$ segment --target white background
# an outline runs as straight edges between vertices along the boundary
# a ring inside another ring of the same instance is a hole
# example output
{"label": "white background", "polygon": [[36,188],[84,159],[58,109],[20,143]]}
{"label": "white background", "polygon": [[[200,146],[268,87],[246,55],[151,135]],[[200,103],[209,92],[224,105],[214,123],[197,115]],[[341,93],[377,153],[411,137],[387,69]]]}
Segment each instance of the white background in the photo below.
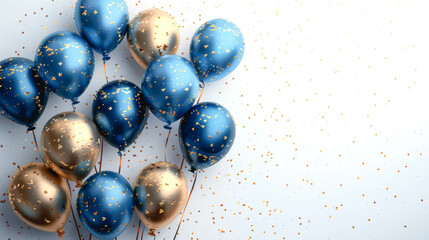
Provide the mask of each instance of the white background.
{"label": "white background", "polygon": [[[208,0],[202,1],[180,0],[127,0],[130,19],[143,9],[155,7],[165,10],[174,16],[181,28],[181,41],[178,54],[189,58],[189,43],[194,31],[205,21],[219,17],[229,19],[241,28],[245,38],[246,48],[243,61],[234,73],[219,81],[206,86],[202,100],[219,102],[231,112],[237,124],[237,135],[233,148],[224,160],[200,173],[178,239],[357,239],[429,239],[429,162],[429,84],[428,80],[429,28],[429,1],[393,0],[362,0],[358,1],[298,0]],[[0,9],[0,59],[18,56],[34,59],[36,45],[49,33],[59,30],[76,31],[73,16],[75,0],[21,0],[17,1],[2,1]],[[30,133],[26,133],[25,128],[0,117],[0,124],[0,233],[1,239],[57,239],[56,233],[46,233],[30,228],[15,216],[7,200],[7,185],[17,167],[39,159]],[[167,134],[161,122],[151,115],[146,128],[134,146],[127,148],[122,173],[132,183],[139,170],[149,163],[163,159],[164,142]],[[112,54],[106,69],[110,79],[124,78],[139,85],[144,71],[130,57],[127,44],[125,40]],[[96,69],[91,84],[81,98],[77,110],[89,116],[94,94],[105,83],[100,54],[96,54]],[[47,108],[37,125],[36,133],[40,138],[40,131],[47,120],[57,113],[71,109],[70,102],[51,94]],[[168,160],[180,165],[182,157],[178,144],[176,122],[168,150]],[[103,169],[117,171],[118,159],[114,148],[105,144]],[[156,239],[172,239],[179,218],[160,231]],[[136,213],[130,225],[119,239],[135,239],[138,221]],[[65,227],[65,239],[78,239],[71,215]],[[81,226],[80,231],[87,240],[89,233]],[[184,171],[191,185],[192,173]],[[145,239],[152,239],[145,229]],[[74,202],[78,189],[74,189]]]}

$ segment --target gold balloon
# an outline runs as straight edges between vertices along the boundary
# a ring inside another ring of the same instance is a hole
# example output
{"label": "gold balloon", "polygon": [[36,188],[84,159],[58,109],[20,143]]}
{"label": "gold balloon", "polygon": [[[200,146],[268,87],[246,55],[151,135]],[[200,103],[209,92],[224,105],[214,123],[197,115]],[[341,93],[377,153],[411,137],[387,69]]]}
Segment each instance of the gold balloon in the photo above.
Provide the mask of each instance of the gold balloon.
{"label": "gold balloon", "polygon": [[184,206],[187,196],[187,183],[183,173],[175,164],[164,162],[157,162],[149,165],[142,170],[137,176],[133,186],[135,198],[136,210],[141,221],[149,228],[152,233],[156,230],[161,228],[167,225],[177,217]]}
{"label": "gold balloon", "polygon": [[50,169],[45,163],[34,162],[26,165],[16,171],[10,181],[8,192],[9,201],[13,209],[18,217],[27,224],[39,230],[50,232],[58,232],[61,237],[63,233],[62,229],[68,218],[70,211],[70,190],[65,179],[60,176]]}
{"label": "gold balloon", "polygon": [[46,124],[42,132],[41,142],[43,155],[46,161],[53,170],[65,178],[76,182],[78,188],[81,184],[82,180],[90,174],[98,158],[100,147],[100,136],[96,126],[91,119],[80,113],[76,112],[64,112],[52,117]]}
{"label": "gold balloon", "polygon": [[133,57],[142,68],[146,69],[150,62],[159,57],[165,55],[174,55],[178,49],[180,38],[180,33],[176,22],[173,17],[166,12],[158,9],[148,9],[138,13],[129,24],[127,38],[130,51]]}

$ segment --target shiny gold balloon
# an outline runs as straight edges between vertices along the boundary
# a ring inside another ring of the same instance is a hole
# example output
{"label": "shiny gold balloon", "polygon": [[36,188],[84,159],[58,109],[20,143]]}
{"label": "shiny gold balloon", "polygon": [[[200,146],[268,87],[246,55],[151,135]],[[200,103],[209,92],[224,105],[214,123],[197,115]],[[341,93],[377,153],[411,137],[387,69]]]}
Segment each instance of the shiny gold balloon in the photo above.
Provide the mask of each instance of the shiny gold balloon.
{"label": "shiny gold balloon", "polygon": [[157,162],[149,165],[140,172],[136,178],[133,189],[135,198],[136,210],[140,219],[150,230],[152,232],[167,225],[177,217],[183,208],[187,197],[187,183],[183,173],[175,164],[164,162]]}
{"label": "shiny gold balloon", "polygon": [[60,176],[50,169],[45,163],[34,162],[28,164],[16,171],[10,181],[8,192],[9,201],[13,209],[18,217],[27,224],[39,230],[50,232],[58,232],[61,237],[63,233],[62,229],[68,218],[70,211],[70,190],[65,179]]}
{"label": "shiny gold balloon", "polygon": [[180,33],[176,22],[173,17],[166,12],[158,9],[148,9],[138,13],[138,15],[133,18],[129,25],[127,37],[129,47],[132,55],[139,65],[144,69],[146,69],[150,62],[159,57],[165,55],[174,55],[178,49],[180,38]]}
{"label": "shiny gold balloon", "polygon": [[53,170],[65,178],[76,182],[78,188],[81,184],[82,180],[90,174],[98,158],[100,147],[100,136],[96,126],[91,119],[80,113],[76,112],[64,112],[52,117],[46,124],[42,132],[41,142],[42,148],[42,153],[46,161]]}

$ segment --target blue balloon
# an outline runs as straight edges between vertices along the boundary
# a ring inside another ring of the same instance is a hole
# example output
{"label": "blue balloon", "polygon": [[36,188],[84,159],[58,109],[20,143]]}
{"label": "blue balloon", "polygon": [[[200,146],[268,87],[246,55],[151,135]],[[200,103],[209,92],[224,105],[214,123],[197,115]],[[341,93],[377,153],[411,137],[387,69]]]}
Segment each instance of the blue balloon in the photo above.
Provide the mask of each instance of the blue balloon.
{"label": "blue balloon", "polygon": [[92,113],[93,119],[101,135],[112,145],[122,151],[136,140],[143,129],[148,117],[148,111],[140,88],[131,82],[123,80],[116,80],[106,84],[100,89],[95,97],[92,108]]}
{"label": "blue balloon", "polygon": [[93,53],[87,42],[77,34],[66,31],[59,31],[49,35],[40,43],[36,53],[35,62],[38,72],[51,91],[58,95],[67,99],[71,99],[75,104],[78,103],[77,99],[87,88],[91,80],[94,70],[94,58]]}
{"label": "blue balloon", "polygon": [[211,102],[206,102],[195,105],[182,119],[179,128],[179,140],[182,152],[192,171],[209,167],[219,161],[228,153],[231,148],[235,138],[236,129],[234,120],[229,111],[219,104]]}
{"label": "blue balloon", "polygon": [[151,62],[145,72],[145,74],[142,80],[142,90],[146,103],[155,116],[162,121],[168,123],[164,128],[172,129],[168,126],[179,119],[191,108],[195,101],[199,88],[199,79],[194,67],[190,62],[181,56],[171,55],[166,55],[158,58]]}
{"label": "blue balloon", "polygon": [[233,23],[227,20],[221,19],[213,19],[203,24],[194,34],[191,42],[190,51],[191,60],[197,70],[200,79],[206,83],[209,83],[220,79],[226,76],[236,68],[242,60],[245,48],[242,34],[238,27]]}
{"label": "blue balloon", "polygon": [[0,112],[9,119],[17,123],[27,126],[29,131],[34,130],[33,124],[39,119],[44,110],[48,100],[49,93],[47,88],[37,72],[32,61],[24,58],[9,58],[0,62]]}
{"label": "blue balloon", "polygon": [[95,51],[103,55],[103,60],[110,60],[109,53],[115,49],[122,41],[127,31],[128,25],[128,9],[124,0],[106,1],[108,0],[78,0],[75,9],[75,23],[78,30],[82,37],[84,37]]}
{"label": "blue balloon", "polygon": [[80,189],[77,198],[77,208],[80,220],[88,231],[99,239],[104,239],[111,240],[119,236],[125,229],[128,225],[132,217],[134,209],[134,204],[133,191],[127,180],[119,174],[111,171],[103,171],[93,175],[87,179]]}

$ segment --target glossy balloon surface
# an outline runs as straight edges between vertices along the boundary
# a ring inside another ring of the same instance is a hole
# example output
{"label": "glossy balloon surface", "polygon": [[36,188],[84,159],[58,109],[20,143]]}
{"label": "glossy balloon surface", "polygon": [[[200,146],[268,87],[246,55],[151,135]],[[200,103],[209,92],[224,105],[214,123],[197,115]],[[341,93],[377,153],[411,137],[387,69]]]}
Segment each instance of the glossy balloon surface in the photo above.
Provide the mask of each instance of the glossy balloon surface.
{"label": "glossy balloon surface", "polygon": [[82,37],[86,39],[93,49],[104,56],[104,60],[109,60],[108,54],[116,48],[121,42],[125,36],[128,26],[128,9],[124,0],[117,0],[113,1],[103,0],[78,0],[75,9],[75,22],[78,30]]}
{"label": "glossy balloon surface", "polygon": [[136,140],[143,129],[148,117],[148,111],[140,88],[131,82],[123,80],[116,80],[105,84],[97,93],[92,106],[92,113],[93,119],[96,124],[99,131],[104,138],[112,145],[122,151]]}
{"label": "glossy balloon surface", "polygon": [[207,168],[221,160],[230,150],[234,141],[236,132],[235,123],[229,111],[219,104],[210,102],[205,102],[195,105],[182,119],[179,128],[179,139],[182,151],[189,165],[191,166],[192,170]]}
{"label": "glossy balloon surface", "polygon": [[146,69],[149,64],[155,59],[161,56],[174,54],[177,52],[180,40],[180,34],[178,26],[173,17],[166,12],[158,9],[147,9],[140,12],[134,17],[130,23],[128,30],[127,38],[130,51],[133,57],[142,68]]}
{"label": "glossy balloon surface", "polygon": [[12,177],[9,184],[8,195],[11,206],[18,217],[27,224],[42,231],[62,233],[62,227],[66,224],[70,211],[70,189],[65,179],[58,175],[43,163],[37,162],[32,162],[18,169]]}
{"label": "glossy balloon surface", "polygon": [[245,47],[242,34],[239,28],[233,23],[227,20],[221,19],[213,19],[203,24],[194,34],[191,42],[190,51],[191,60],[197,70],[200,79],[206,83],[209,83],[220,79],[231,73],[240,63],[243,57]]}
{"label": "glossy balloon surface", "polygon": [[174,55],[168,55],[166,56],[162,56],[153,61],[146,70],[142,82],[142,91],[146,102],[149,108],[156,117],[167,124],[171,124],[179,119],[191,108],[195,101],[199,88],[199,83],[198,76],[194,68],[190,62],[182,57]]}
{"label": "glossy balloon surface", "polygon": [[87,88],[91,80],[94,70],[94,58],[93,53],[88,43],[81,37],[74,33],[66,31],[62,31],[58,32],[55,32],[45,37],[39,45],[37,51],[36,51],[35,62],[38,72],[51,91],[58,95],[67,99],[71,99],[79,97]]}
{"label": "glossy balloon surface", "polygon": [[80,186],[82,180],[90,174],[98,158],[100,150],[100,137],[97,128],[91,119],[80,113],[76,112],[65,112],[56,115],[49,120],[44,127],[41,136],[41,143],[42,153],[46,161],[55,172],[69,180],[77,182],[77,186]]}
{"label": "glossy balloon surface", "polygon": [[77,208],[80,220],[87,230],[92,234],[99,239],[104,239],[111,240],[119,236],[126,228],[128,226],[133,214],[134,206],[133,192],[131,187],[127,180],[124,177],[117,173],[109,171],[103,171],[93,175],[85,181],[78,193],[77,202]]}
{"label": "glossy balloon surface", "polygon": [[15,122],[29,127],[29,130],[32,130],[32,126],[39,118],[43,112],[47,103],[49,94],[47,87],[37,72],[32,61],[28,59],[15,57],[17,58],[9,58],[0,62],[0,112],[9,119]]}
{"label": "glossy balloon surface", "polygon": [[134,191],[136,211],[139,217],[146,226],[151,230],[157,230],[169,224],[179,215],[185,204],[187,196],[187,184],[186,179],[182,171],[174,164],[166,162],[156,162],[149,165],[139,172],[134,183]]}

